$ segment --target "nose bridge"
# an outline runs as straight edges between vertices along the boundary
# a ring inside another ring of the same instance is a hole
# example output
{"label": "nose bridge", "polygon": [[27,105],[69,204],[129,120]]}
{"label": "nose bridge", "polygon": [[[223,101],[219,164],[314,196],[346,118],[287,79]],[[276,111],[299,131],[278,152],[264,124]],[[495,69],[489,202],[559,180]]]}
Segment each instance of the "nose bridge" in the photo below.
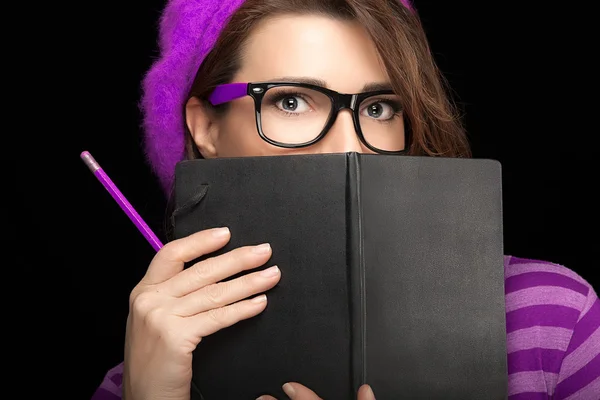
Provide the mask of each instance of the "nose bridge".
{"label": "nose bridge", "polygon": [[337,114],[331,128],[323,140],[324,151],[333,153],[344,152],[362,152],[362,145],[355,129],[353,118],[353,109],[355,100],[355,96],[347,95],[337,105]]}
{"label": "nose bridge", "polygon": [[357,99],[357,95],[347,94],[338,94],[338,99],[337,97],[335,106],[338,112],[343,111],[341,110],[348,109],[352,110],[355,108]]}

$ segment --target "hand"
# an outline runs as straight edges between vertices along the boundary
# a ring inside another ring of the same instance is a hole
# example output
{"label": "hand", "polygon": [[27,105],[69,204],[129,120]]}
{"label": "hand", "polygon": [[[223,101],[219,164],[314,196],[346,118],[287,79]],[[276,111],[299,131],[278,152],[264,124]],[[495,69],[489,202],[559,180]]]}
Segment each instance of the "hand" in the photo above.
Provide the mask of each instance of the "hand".
{"label": "hand", "polygon": [[280,272],[277,267],[244,275],[226,282],[220,282],[238,273],[261,266],[271,257],[270,245],[237,248],[225,254],[204,260],[184,270],[184,264],[222,248],[229,240],[230,234],[227,228],[205,230],[168,243],[156,254],[143,278],[130,294],[130,309],[127,321],[125,348],[123,394],[124,400],[189,400],[192,374],[192,353],[203,338],[240,321],[257,315],[265,309],[267,303],[265,294],[246,300],[242,300],[272,288],[280,280]]}
{"label": "hand", "polygon": [[[283,390],[291,400],[323,400],[318,395],[308,388],[298,383],[291,382],[283,385]],[[357,395],[357,400],[375,400],[375,397],[371,388],[369,385],[365,384],[359,388]],[[268,395],[263,395],[256,400],[278,400],[273,397]]]}

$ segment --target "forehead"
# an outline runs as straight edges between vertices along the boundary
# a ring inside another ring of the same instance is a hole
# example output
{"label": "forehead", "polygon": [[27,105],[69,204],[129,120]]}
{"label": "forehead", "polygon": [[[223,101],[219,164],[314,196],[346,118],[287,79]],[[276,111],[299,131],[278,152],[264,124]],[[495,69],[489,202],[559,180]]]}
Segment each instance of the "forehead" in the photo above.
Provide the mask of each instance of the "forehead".
{"label": "forehead", "polygon": [[352,93],[359,91],[366,83],[383,83],[388,82],[386,71],[381,63],[375,45],[363,27],[354,21],[340,20],[318,15],[283,15],[263,20],[252,32],[245,45],[241,67],[235,78],[236,81],[268,81],[283,77],[291,76],[317,78],[327,82],[329,88],[343,92]]}

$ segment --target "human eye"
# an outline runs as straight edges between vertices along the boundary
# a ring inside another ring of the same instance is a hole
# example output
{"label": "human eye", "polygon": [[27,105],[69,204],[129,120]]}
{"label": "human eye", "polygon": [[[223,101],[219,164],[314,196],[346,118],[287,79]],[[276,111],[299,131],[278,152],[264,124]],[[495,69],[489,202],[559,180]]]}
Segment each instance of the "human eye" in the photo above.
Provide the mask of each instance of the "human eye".
{"label": "human eye", "polygon": [[361,116],[370,118],[375,120],[384,122],[390,120],[399,115],[402,109],[399,101],[395,100],[387,99],[370,99],[361,107],[360,114]]}
{"label": "human eye", "polygon": [[278,90],[273,92],[268,94],[270,95],[262,101],[266,102],[269,107],[272,107],[286,115],[298,115],[312,111],[310,104],[311,99],[307,97],[305,93],[301,93],[296,91],[282,90]]}

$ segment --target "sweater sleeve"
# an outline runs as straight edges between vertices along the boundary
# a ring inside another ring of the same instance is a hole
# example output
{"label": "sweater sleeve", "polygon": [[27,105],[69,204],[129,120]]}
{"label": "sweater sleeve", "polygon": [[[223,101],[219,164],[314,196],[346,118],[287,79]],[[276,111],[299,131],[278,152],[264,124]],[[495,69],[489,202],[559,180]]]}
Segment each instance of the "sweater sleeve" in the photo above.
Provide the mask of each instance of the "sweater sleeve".
{"label": "sweater sleeve", "polygon": [[505,279],[509,400],[600,400],[600,302],[593,287],[575,272],[563,266],[549,262],[512,257],[508,257],[505,266]]}
{"label": "sweater sleeve", "polygon": [[97,388],[92,397],[91,400],[122,400],[122,389],[123,367],[123,362],[108,371],[105,376],[99,387]]}
{"label": "sweater sleeve", "polygon": [[554,400],[588,399],[592,400],[600,399],[600,302],[594,290],[590,288],[585,304],[576,324],[562,362],[554,394]]}

